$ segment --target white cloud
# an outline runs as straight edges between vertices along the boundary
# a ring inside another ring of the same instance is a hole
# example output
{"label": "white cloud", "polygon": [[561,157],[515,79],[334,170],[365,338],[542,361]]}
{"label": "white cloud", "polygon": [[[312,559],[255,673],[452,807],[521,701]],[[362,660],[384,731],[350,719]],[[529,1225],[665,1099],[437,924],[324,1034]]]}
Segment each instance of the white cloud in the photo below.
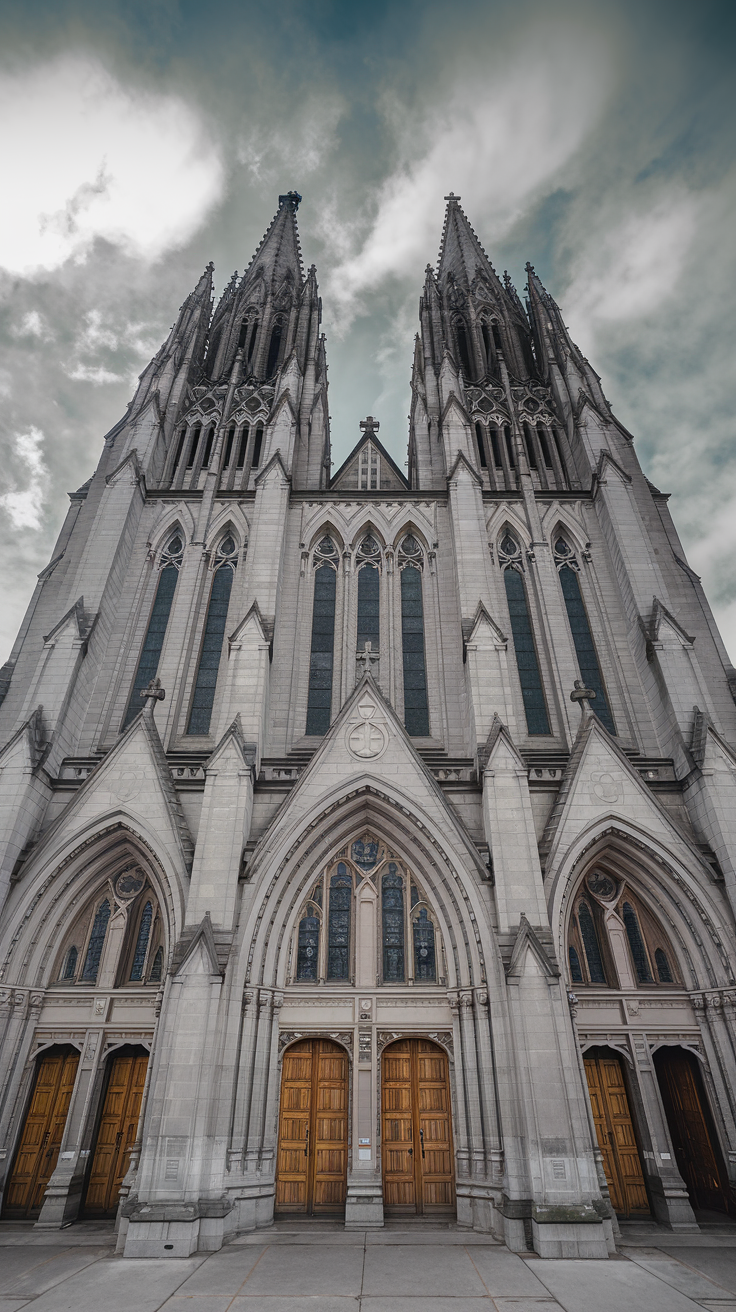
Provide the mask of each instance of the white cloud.
{"label": "white cloud", "polygon": [[87,381],[97,386],[112,383],[125,382],[125,376],[117,374],[101,366],[89,366],[82,364],[78,364],[71,370],[67,370],[67,376],[76,381]]}
{"label": "white cloud", "polygon": [[222,196],[224,172],[219,153],[193,109],[178,97],[122,87],[96,62],[68,56],[27,70],[0,75],[0,116],[3,122],[0,157],[6,200],[0,211],[0,266],[15,272],[54,268],[71,256],[82,258],[95,237],[102,237],[137,255],[152,259],[189,239]]}
{"label": "white cloud", "polygon": [[237,149],[238,159],[250,172],[255,182],[261,183],[282,175],[286,168],[295,173],[294,186],[298,188],[299,180],[318,169],[337,146],[337,127],[345,109],[343,99],[333,94],[315,95],[302,100],[297,118],[289,120],[279,127],[264,131],[261,125],[242,136]]}
{"label": "white cloud", "polygon": [[434,106],[417,120],[394,100],[383,108],[398,139],[401,161],[380,188],[375,218],[360,250],[332,273],[331,297],[340,299],[345,317],[349,318],[359,294],[395,276],[417,276],[427,260],[427,252],[436,250],[443,195],[451,190],[460,195],[468,216],[483,215],[483,231],[488,240],[499,240],[550,179],[569,161],[597,121],[609,87],[607,63],[594,48],[586,49],[578,40],[550,40],[542,51],[538,40],[520,55],[475,76],[466,75],[448,96],[438,95]]}
{"label": "white cloud", "polygon": [[53,335],[49,330],[43,318],[37,310],[31,310],[25,314],[19,324],[10,328],[11,335],[17,338],[34,337],[42,341],[51,340]]}
{"label": "white cloud", "polygon": [[17,529],[25,528],[40,529],[43,499],[47,484],[48,472],[42,455],[43,431],[31,426],[28,432],[15,434],[12,444],[12,452],[20,472],[20,482],[26,482],[26,487],[13,486],[12,490],[0,496],[0,505],[7,511],[13,527]]}

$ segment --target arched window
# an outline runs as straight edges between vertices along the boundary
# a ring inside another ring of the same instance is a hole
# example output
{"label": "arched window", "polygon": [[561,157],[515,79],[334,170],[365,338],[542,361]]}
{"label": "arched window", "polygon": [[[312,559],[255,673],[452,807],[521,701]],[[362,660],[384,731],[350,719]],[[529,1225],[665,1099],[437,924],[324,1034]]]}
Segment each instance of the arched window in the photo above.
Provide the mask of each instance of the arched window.
{"label": "arched window", "polygon": [[404,696],[404,721],[408,734],[416,737],[429,735],[429,720],[426,673],[422,584],[422,552],[418,541],[410,534],[403,539],[399,554],[401,584],[402,644]]}
{"label": "arched window", "polygon": [[88,943],[82,975],[82,982],[89,983],[96,982],[101,956],[111,912],[110,902],[106,897],[97,909]]}
{"label": "arched window", "polygon": [[460,364],[467,381],[474,376],[474,371],[471,364],[471,358],[470,345],[467,327],[465,323],[462,319],[458,318],[455,322],[455,328]]}
{"label": "arched window", "polygon": [[421,907],[417,915],[413,920],[414,974],[415,980],[426,982],[436,982],[436,974],[435,929],[426,907]]}
{"label": "arched window", "polygon": [[142,981],[153,917],[153,906],[150,900],[145,905],[141,917],[134,955],[129,978],[131,982]]}
{"label": "arched window", "polygon": [[487,460],[483,425],[479,422],[475,422],[475,432],[479,458],[481,468],[487,468]]}
{"label": "arched window", "polygon": [[600,669],[599,663],[579,583],[579,566],[574,553],[563,537],[559,537],[555,543],[554,552],[569,623],[581,675],[584,684],[595,692],[595,698],[588,703],[593,711],[612,735],[616,733]]}
{"label": "arched window", "polygon": [[189,469],[193,468],[196,459],[196,455],[201,434],[201,425],[198,425],[194,428],[188,454],[186,468]]}
{"label": "arched window", "polygon": [[163,967],[163,947],[160,945],[157,949],[154,956],[149,978],[150,982],[160,982],[162,977]]}
{"label": "arched window", "polygon": [[73,980],[76,975],[78,956],[78,950],[76,946],[72,945],[68,950],[64,962],[64,966],[61,978],[65,980]]}
{"label": "arched window", "polygon": [[495,348],[491,330],[487,321],[483,320],[481,326],[481,333],[486,357],[487,367],[489,372],[495,372],[494,368],[495,360]]}
{"label": "arched window", "polygon": [[223,464],[223,470],[229,469],[230,465],[235,434],[235,427],[231,426],[228,430],[226,440]]}
{"label": "arched window", "polygon": [[264,434],[264,427],[262,423],[259,423],[256,428],[251,466],[252,470],[260,467],[263,440]]}
{"label": "arched window", "polygon": [[363,651],[368,641],[371,645],[371,650],[378,652],[380,643],[380,547],[375,538],[370,534],[362,542],[356,557],[356,565],[358,572],[357,639],[357,651]]}
{"label": "arched window", "polygon": [[499,562],[503,570],[514,649],[529,735],[544,735],[550,733],[550,728],[523,578],[521,552],[518,542],[507,531],[502,538],[499,547]]}
{"label": "arched window", "polygon": [[578,921],[586,958],[591,983],[607,984],[595,923],[590,908],[586,901],[582,901],[578,908]]}
{"label": "arched window", "polygon": [[238,447],[236,462],[236,470],[242,470],[245,465],[247,446],[250,428],[248,424],[244,424],[241,431]]}
{"label": "arched window", "polygon": [[350,933],[352,890],[352,877],[345,862],[339,862],[336,873],[330,879],[329,900],[327,978],[333,980],[348,980],[350,976]]}
{"label": "arched window", "polygon": [[498,430],[495,425],[491,425],[489,432],[490,433],[491,447],[493,455],[493,462],[496,469],[503,470],[503,464]]}
{"label": "arched window", "polygon": [[404,882],[396,864],[392,861],[382,879],[382,926],[383,976],[384,982],[404,982],[405,977],[404,910]]}
{"label": "arched window", "polygon": [[304,915],[299,923],[296,978],[300,981],[308,981],[317,982],[319,967],[319,954],[321,919],[316,913],[317,908],[311,907],[312,914]]}
{"label": "arched window", "polygon": [[338,554],[332,539],[327,536],[321,540],[314,554],[314,589],[306,735],[324,735],[330,726],[334,653],[334,635]]}
{"label": "arched window", "polygon": [[177,531],[170,539],[161,556],[161,568],[153,606],[136,673],[127,709],[120,730],[124,729],[144,707],[140,694],[156,676],[183,556],[183,542],[181,534]]}
{"label": "arched window", "polygon": [[203,456],[202,463],[202,468],[208,468],[210,462],[215,433],[215,428],[212,424],[207,431]]}
{"label": "arched window", "polygon": [[658,922],[622,879],[597,866],[585,876],[584,887],[574,907],[569,930],[568,955],[571,984],[606,984],[610,987],[631,987],[632,978],[641,986],[672,985],[677,983],[671,948]]}
{"label": "arched window", "polygon": [[269,344],[266,367],[266,378],[269,379],[275,373],[278,366],[280,356],[283,332],[283,323],[278,319],[272,327]]}
{"label": "arched window", "polygon": [[220,661],[234,573],[237,566],[237,547],[232,535],[228,533],[220,542],[215,557],[215,570],[204,629],[204,633],[187,731],[188,735],[209,733]]}

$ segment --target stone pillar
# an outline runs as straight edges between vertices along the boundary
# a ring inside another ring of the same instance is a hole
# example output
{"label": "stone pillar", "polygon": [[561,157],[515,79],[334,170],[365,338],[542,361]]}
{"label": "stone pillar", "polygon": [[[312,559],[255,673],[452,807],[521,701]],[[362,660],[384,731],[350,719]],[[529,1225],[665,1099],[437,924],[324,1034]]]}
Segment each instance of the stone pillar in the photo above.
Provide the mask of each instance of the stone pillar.
{"label": "stone pillar", "polygon": [[633,1059],[632,1094],[640,1103],[637,1121],[643,1148],[644,1168],[655,1217],[662,1224],[675,1231],[691,1232],[699,1230],[689,1200],[687,1188],[677,1168],[673,1147],[646,1034],[638,1031],[630,1040]]}
{"label": "stone pillar", "polygon": [[[352,1149],[349,1164],[345,1219],[345,1229],[380,1229],[384,1223],[381,1173],[379,1168],[376,1137],[376,1129],[380,1110],[377,1105],[377,1055],[373,1023],[375,1012],[373,996],[355,999],[358,1028],[358,1052],[353,1054],[352,1073]],[[375,984],[375,956],[373,957],[373,971]]]}

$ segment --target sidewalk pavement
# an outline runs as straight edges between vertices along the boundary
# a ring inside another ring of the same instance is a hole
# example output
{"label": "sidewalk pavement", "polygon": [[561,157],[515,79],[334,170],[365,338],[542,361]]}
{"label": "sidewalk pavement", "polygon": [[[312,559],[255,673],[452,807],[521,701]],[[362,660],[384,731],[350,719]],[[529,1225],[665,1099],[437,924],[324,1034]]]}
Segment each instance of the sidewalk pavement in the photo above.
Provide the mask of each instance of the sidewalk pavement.
{"label": "sidewalk pavement", "polygon": [[699,1234],[675,1235],[652,1225],[624,1225],[620,1252],[608,1261],[541,1259],[532,1254],[520,1256],[482,1235],[447,1226],[392,1223],[382,1231],[347,1232],[334,1222],[279,1223],[269,1230],[242,1236],[217,1253],[182,1259],[116,1259],[112,1226],[86,1222],[60,1232],[38,1232],[30,1224],[0,1223],[0,1312],[260,1312],[562,1312],[693,1312],[698,1308],[736,1312],[736,1224],[710,1224]]}

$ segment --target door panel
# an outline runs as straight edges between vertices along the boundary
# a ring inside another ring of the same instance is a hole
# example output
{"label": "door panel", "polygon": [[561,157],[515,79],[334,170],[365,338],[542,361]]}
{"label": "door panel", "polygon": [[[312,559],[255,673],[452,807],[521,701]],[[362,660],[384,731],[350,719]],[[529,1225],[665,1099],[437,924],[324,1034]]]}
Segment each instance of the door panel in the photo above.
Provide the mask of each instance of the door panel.
{"label": "door panel", "polygon": [[620,1058],[604,1056],[585,1056],[584,1062],[597,1137],[603,1158],[605,1172],[614,1211],[621,1217],[648,1215],[650,1211]]}
{"label": "door panel", "polygon": [[9,1218],[37,1217],[43,1204],[45,1189],[56,1165],[79,1061],[79,1052],[47,1056],[40,1060],[35,1083],[12,1173],[5,1195],[3,1215]]}
{"label": "door panel", "polygon": [[283,1059],[276,1189],[276,1211],[283,1213],[320,1214],[340,1212],[344,1209],[347,1184],[348,1088],[347,1056],[342,1048],[328,1040],[310,1039],[288,1047]]}
{"label": "door panel", "polygon": [[84,1210],[86,1216],[107,1217],[115,1214],[121,1184],[129,1164],[130,1151],[136,1139],[148,1061],[147,1054],[113,1058],[87,1186]]}
{"label": "door panel", "polygon": [[422,1214],[453,1211],[455,1206],[454,1175],[448,1069],[447,1057],[438,1046],[425,1039],[404,1039],[386,1048],[382,1058],[382,1148],[384,1208],[392,1214]]}
{"label": "door panel", "polygon": [[709,1111],[705,1103],[696,1059],[681,1049],[662,1048],[655,1055],[655,1064],[679,1172],[686,1182],[692,1207],[736,1214],[736,1210],[722,1158],[710,1121]]}

